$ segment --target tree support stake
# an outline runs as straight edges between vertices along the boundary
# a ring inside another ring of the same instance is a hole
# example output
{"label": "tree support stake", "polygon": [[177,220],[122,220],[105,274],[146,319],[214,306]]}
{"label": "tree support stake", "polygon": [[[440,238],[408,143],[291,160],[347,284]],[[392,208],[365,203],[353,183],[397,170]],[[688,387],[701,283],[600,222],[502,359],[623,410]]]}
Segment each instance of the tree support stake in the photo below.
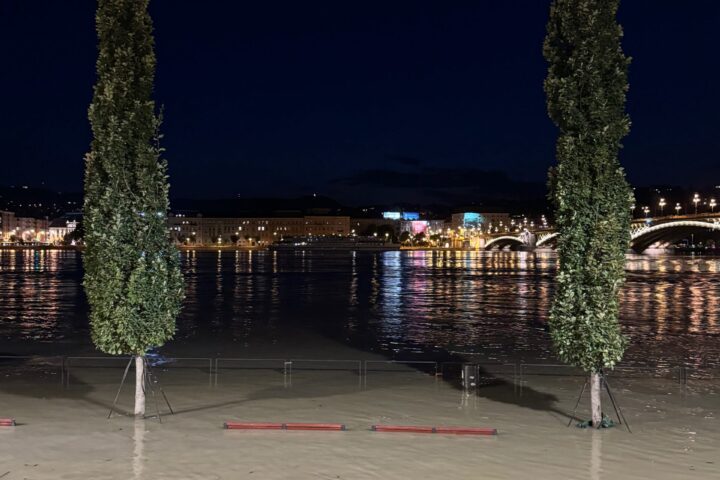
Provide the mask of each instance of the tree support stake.
{"label": "tree support stake", "polygon": [[[154,385],[156,385],[166,404],[171,414],[175,414],[166,395],[160,383],[158,378],[150,367],[150,365],[145,356],[140,356],[143,364],[143,377],[142,386],[144,396],[149,390],[153,398],[156,409],[156,416],[161,424],[162,420],[157,397]],[[114,412],[121,413],[116,407],[120,395],[125,382],[127,378],[130,367],[138,356],[132,356],[125,369],[117,392],[107,418],[109,419]],[[145,414],[142,418],[148,418]]]}

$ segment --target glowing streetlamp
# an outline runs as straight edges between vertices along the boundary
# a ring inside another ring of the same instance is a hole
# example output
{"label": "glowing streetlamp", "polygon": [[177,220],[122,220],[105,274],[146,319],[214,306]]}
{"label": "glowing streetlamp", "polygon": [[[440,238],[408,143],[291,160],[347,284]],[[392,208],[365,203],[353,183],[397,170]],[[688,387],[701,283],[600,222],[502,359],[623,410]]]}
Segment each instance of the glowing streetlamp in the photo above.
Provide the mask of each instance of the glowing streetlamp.
{"label": "glowing streetlamp", "polygon": [[714,208],[716,205],[716,200],[713,198],[711,198],[709,202],[709,205],[711,209],[711,212],[714,212]]}
{"label": "glowing streetlamp", "polygon": [[681,208],[682,208],[679,202],[677,202],[674,208],[676,212],[676,215],[679,215]]}
{"label": "glowing streetlamp", "polygon": [[693,200],[693,202],[695,206],[695,214],[699,213],[698,212],[698,204],[700,201],[700,197],[698,193],[695,193],[692,202]]}
{"label": "glowing streetlamp", "polygon": [[666,204],[666,202],[664,198],[661,198],[659,202],[660,212],[661,217],[663,215],[663,211],[664,207]]}
{"label": "glowing streetlamp", "polygon": [[647,219],[650,211],[650,208],[648,206],[644,206],[643,209],[644,214],[645,212],[645,216]]}

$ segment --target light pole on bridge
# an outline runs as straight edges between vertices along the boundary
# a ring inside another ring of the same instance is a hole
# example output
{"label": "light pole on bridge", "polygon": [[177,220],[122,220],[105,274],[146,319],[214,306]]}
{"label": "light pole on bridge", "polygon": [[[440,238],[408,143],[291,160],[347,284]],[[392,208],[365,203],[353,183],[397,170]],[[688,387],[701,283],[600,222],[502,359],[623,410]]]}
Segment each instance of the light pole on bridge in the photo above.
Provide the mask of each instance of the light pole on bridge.
{"label": "light pole on bridge", "polygon": [[679,215],[680,213],[681,208],[682,208],[679,202],[677,202],[675,207],[676,215]]}
{"label": "light pole on bridge", "polygon": [[711,209],[711,212],[714,212],[714,208],[716,205],[716,200],[713,198],[711,198],[709,202],[709,205]]}
{"label": "light pole on bridge", "polygon": [[693,202],[695,206],[695,214],[699,213],[698,212],[698,204],[700,201],[700,197],[698,193],[695,193],[692,202],[693,200]]}
{"label": "light pole on bridge", "polygon": [[661,198],[659,202],[660,212],[660,216],[663,216],[663,211],[664,207],[666,204],[666,202],[664,198]]}

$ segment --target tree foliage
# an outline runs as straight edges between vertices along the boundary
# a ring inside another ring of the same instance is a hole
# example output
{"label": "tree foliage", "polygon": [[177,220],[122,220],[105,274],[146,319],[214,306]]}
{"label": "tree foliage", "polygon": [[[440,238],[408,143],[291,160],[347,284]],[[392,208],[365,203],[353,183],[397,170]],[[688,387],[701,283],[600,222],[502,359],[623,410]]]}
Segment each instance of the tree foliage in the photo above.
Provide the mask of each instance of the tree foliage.
{"label": "tree foliage", "polygon": [[627,73],[630,60],[621,49],[622,29],[615,19],[620,0],[553,0],[544,47],[544,55],[549,64],[545,87],[549,116],[559,129],[556,153],[558,162],[550,175],[551,197],[555,207],[559,239],[558,243],[559,267],[556,292],[550,314],[551,334],[557,351],[562,360],[590,372],[597,372],[604,367],[613,367],[622,357],[626,344],[618,323],[619,290],[624,282],[625,253],[629,245],[632,193],[618,159],[622,139],[628,134],[630,123],[624,107],[628,88]]}
{"label": "tree foliage", "polygon": [[151,347],[161,345],[172,337],[183,296],[183,284],[177,251],[171,244],[166,224],[169,190],[166,161],[161,158],[160,135],[160,119],[151,96],[154,83],[155,59],[151,20],[147,10],[149,0],[99,0],[96,17],[99,48],[96,83],[89,115],[93,136],[90,153],[86,157],[84,218],[85,225],[84,284],[89,303],[93,342],[105,353],[142,355]]}

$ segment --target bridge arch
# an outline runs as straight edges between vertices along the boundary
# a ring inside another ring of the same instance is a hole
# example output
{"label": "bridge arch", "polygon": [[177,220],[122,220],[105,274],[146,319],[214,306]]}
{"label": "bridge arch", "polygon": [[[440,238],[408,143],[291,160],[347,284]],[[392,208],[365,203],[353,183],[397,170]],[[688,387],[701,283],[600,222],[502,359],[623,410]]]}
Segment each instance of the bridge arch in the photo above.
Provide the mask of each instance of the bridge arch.
{"label": "bridge arch", "polygon": [[490,239],[485,245],[485,250],[490,250],[496,247],[500,249],[509,246],[511,247],[524,245],[525,242],[519,237],[511,236],[501,236]]}
{"label": "bridge arch", "polygon": [[633,231],[631,237],[631,248],[637,252],[640,253],[655,243],[660,242],[673,243],[684,238],[693,233],[711,230],[716,231],[720,231],[720,221],[715,220],[711,222],[694,220],[677,220],[650,226],[646,226]]}
{"label": "bridge arch", "polygon": [[549,234],[541,236],[540,237],[536,243],[536,247],[538,247],[550,245],[556,242],[559,234],[558,232],[554,232]]}

